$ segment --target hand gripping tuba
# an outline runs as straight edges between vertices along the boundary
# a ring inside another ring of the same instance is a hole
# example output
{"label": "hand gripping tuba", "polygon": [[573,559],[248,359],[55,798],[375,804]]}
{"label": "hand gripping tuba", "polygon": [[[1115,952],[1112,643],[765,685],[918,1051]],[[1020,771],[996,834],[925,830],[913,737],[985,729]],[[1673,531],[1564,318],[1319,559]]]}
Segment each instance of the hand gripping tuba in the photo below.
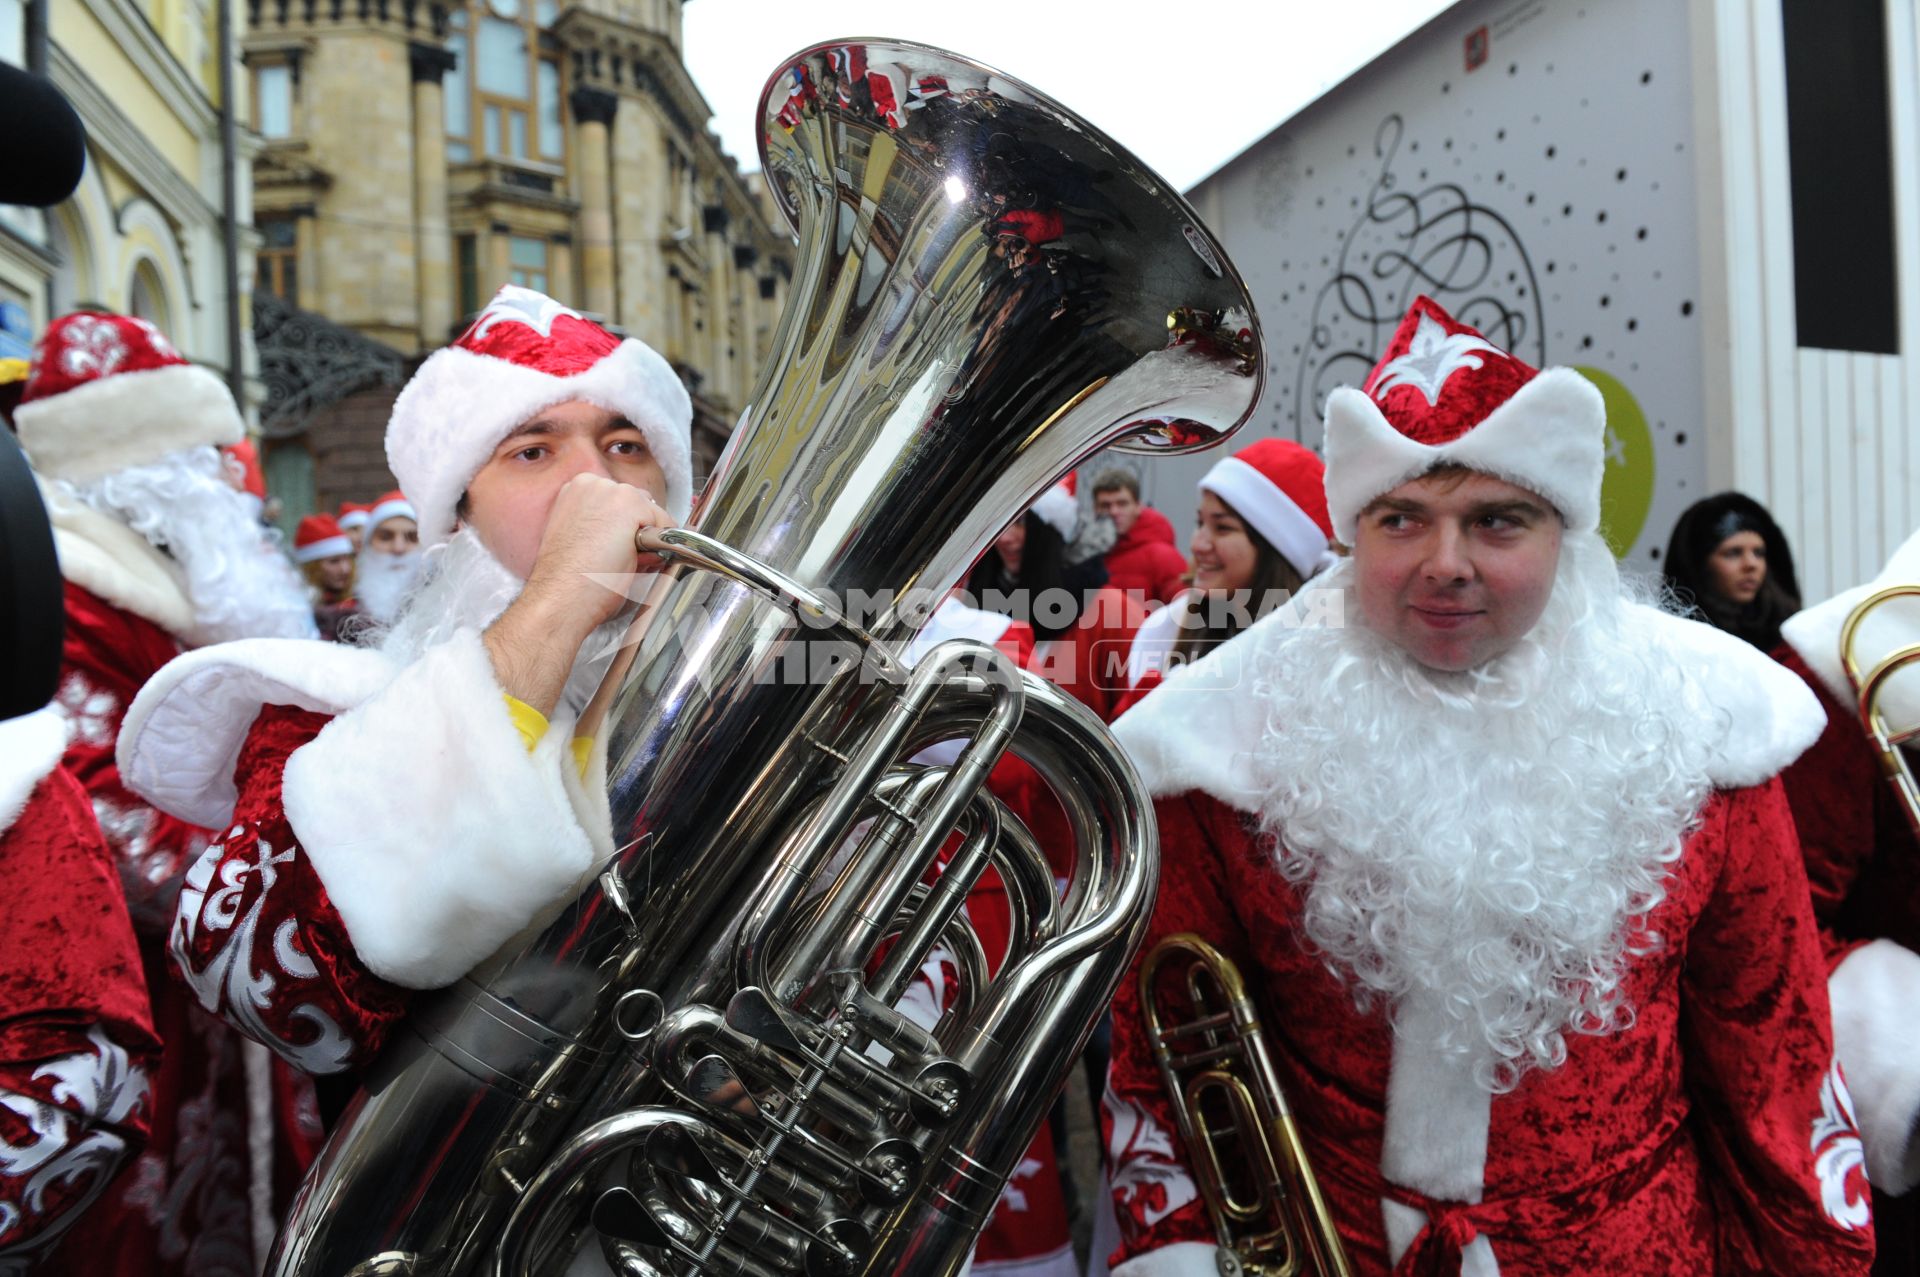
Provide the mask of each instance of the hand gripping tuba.
{"label": "hand gripping tuba", "polygon": [[[1249,415],[1262,387],[1257,332],[1244,287],[1186,203],[1129,155],[1049,99],[978,64],[923,46],[865,41],[807,49],[774,75],[763,101],[763,171],[799,236],[798,264],[769,364],[687,527],[648,538],[673,564],[651,595],[605,721],[614,855],[589,889],[544,925],[417,1009],[342,1120],[295,1202],[268,1271],[309,1277],[563,1273],[581,1252],[623,1275],[956,1273],[1142,938],[1158,873],[1151,811],[1137,775],[1079,703],[973,643],[943,644],[908,670],[895,653],[1009,518],[1079,460],[1105,445],[1176,451],[1212,444]],[[1009,747],[1060,797],[1075,839],[1073,877],[1063,898],[1033,838],[980,784]],[[960,906],[989,866],[1006,886],[1013,940],[989,954]],[[959,989],[916,1020],[899,1009],[917,974],[937,960]],[[968,742],[951,764],[911,766],[918,752],[958,737]]]}

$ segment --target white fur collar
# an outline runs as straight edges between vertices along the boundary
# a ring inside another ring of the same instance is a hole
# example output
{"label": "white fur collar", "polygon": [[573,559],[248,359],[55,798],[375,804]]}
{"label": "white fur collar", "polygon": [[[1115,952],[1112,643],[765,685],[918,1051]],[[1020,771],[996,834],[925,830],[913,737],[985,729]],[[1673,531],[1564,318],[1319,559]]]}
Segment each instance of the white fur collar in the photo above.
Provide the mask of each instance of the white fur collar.
{"label": "white fur collar", "polygon": [[156,624],[176,638],[187,639],[194,626],[194,613],[180,568],[142,536],[120,522],[84,504],[40,478],[40,493],[49,513],[58,560],[63,577],[112,604]]}
{"label": "white fur collar", "polygon": [[[1157,797],[1198,789],[1241,811],[1256,812],[1268,785],[1255,764],[1267,720],[1267,706],[1253,692],[1253,672],[1267,654],[1279,650],[1295,628],[1328,623],[1343,615],[1342,590],[1309,587],[1232,641],[1176,672],[1116,722],[1112,728]],[[1746,643],[1713,627],[1631,604],[1632,623],[1643,629],[1647,643],[1661,646],[1684,668],[1702,718],[1718,718],[1720,727],[1708,773],[1715,787],[1736,788],[1758,784],[1779,773],[1817,739],[1826,721],[1818,701],[1797,677]]]}
{"label": "white fur collar", "polygon": [[359,704],[392,680],[397,670],[392,661],[376,651],[311,640],[289,639],[248,639],[208,646],[173,659],[145,684],[128,709],[117,742],[118,767],[125,784],[164,811],[208,829],[226,824],[237,799],[233,773],[243,744],[262,705],[289,705],[333,715]]}
{"label": "white fur collar", "polygon": [[[1839,652],[1839,642],[1846,619],[1859,604],[1876,591],[1897,583],[1920,583],[1920,532],[1916,532],[1893,555],[1886,566],[1873,580],[1799,612],[1781,625],[1782,637],[1821,680],[1822,685],[1841,705],[1851,707],[1857,699],[1846,677]],[[1920,600],[1902,599],[1883,606],[1865,621],[1856,635],[1855,653],[1864,670],[1898,647],[1920,641]],[[1912,714],[1920,711],[1920,690],[1904,675],[1890,681],[1890,717],[1899,722],[1913,721]]]}
{"label": "white fur collar", "polygon": [[67,731],[64,718],[51,707],[0,723],[0,834],[4,834],[18,818],[35,789],[59,764],[67,745]]}

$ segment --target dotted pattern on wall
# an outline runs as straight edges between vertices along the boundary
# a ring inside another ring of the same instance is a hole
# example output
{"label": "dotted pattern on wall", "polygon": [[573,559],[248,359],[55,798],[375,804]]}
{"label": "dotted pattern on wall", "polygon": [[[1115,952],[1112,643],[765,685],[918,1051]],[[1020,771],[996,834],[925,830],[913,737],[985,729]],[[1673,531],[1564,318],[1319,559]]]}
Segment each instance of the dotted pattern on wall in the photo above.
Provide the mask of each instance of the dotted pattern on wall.
{"label": "dotted pattern on wall", "polygon": [[[1545,1],[1529,5],[1492,0],[1458,7],[1431,32],[1345,84],[1211,178],[1198,194],[1255,294],[1268,345],[1268,395],[1245,440],[1273,433],[1319,446],[1325,395],[1335,386],[1362,382],[1411,299],[1423,292],[1530,363],[1592,367],[1617,379],[1642,409],[1652,446],[1638,450],[1609,439],[1611,454],[1647,456],[1653,506],[1633,542],[1632,557],[1651,565],[1680,511],[1700,495],[1706,467],[1697,423],[1703,404],[1697,295],[1699,266],[1685,7],[1659,0]],[[1485,26],[1488,60],[1466,70],[1465,41]]]}

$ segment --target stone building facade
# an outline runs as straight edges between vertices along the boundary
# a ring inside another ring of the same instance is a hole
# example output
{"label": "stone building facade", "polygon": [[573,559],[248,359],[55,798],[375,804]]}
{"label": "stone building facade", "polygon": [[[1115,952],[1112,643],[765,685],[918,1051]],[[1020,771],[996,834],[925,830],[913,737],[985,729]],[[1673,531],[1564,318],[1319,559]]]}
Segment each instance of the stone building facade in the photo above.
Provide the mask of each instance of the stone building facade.
{"label": "stone building facade", "polygon": [[[145,317],[162,329],[183,354],[228,378],[249,398],[244,378],[231,376],[236,351],[243,372],[248,360],[244,298],[235,307],[226,267],[229,251],[244,267],[251,240],[248,184],[236,182],[230,211],[222,176],[222,83],[218,0],[0,0],[0,60],[47,75],[72,103],[87,130],[87,162],[79,187],[67,201],[45,210],[0,206],[0,357],[23,358],[49,319],[83,306]],[[235,161],[244,171],[254,139],[236,129]],[[235,100],[244,111],[237,75]]]}
{"label": "stone building facade", "polygon": [[537,287],[662,351],[694,393],[696,473],[703,476],[744,404],[784,301],[794,253],[791,237],[705,126],[711,111],[682,63],[680,0],[246,0],[245,54],[261,148],[252,168],[259,245],[256,287],[292,308],[291,346],[257,328],[270,397],[262,419],[269,483],[284,500],[287,518],[346,499],[367,500],[367,424],[396,391],[390,354],[412,363],[451,339],[503,282]]}

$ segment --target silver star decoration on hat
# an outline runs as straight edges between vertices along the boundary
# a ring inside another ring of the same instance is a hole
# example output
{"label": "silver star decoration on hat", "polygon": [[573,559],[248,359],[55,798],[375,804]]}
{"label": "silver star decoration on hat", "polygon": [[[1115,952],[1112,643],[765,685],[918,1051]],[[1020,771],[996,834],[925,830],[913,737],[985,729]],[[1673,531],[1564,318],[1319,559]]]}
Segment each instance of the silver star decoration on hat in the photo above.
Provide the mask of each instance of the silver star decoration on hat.
{"label": "silver star decoration on hat", "polygon": [[582,319],[580,313],[561,304],[546,295],[520,286],[503,286],[477,320],[472,335],[473,340],[483,339],[495,324],[505,322],[523,323],[545,337],[551,337],[551,325],[556,318],[565,316]]}
{"label": "silver star decoration on hat", "polygon": [[1430,315],[1422,313],[1407,353],[1383,366],[1380,378],[1371,393],[1377,401],[1396,386],[1409,385],[1420,391],[1430,406],[1436,405],[1445,382],[1461,368],[1478,369],[1485,365],[1476,352],[1486,351],[1503,358],[1505,354],[1485,339],[1470,333],[1449,334],[1441,324]]}

